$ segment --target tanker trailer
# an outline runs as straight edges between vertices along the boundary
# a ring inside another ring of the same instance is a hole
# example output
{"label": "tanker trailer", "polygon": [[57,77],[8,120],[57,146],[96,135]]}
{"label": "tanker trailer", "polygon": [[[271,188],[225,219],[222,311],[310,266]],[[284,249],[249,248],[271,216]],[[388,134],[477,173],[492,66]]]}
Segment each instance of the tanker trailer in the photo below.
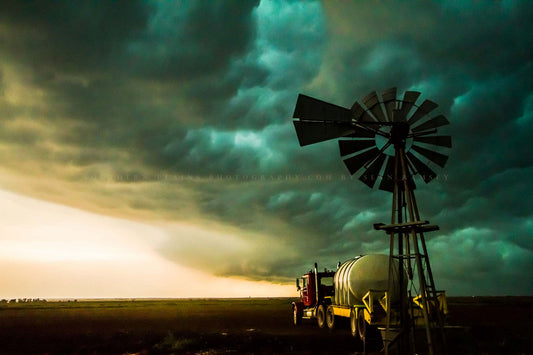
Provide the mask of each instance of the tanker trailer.
{"label": "tanker trailer", "polygon": [[[389,291],[389,256],[373,254],[355,257],[339,264],[335,272],[331,271],[318,272],[315,263],[315,270],[304,274],[302,278],[297,279],[297,288],[300,292],[300,300],[292,303],[293,319],[295,325],[300,324],[302,319],[316,319],[319,327],[323,329],[326,325],[331,329],[335,327],[335,321],[337,317],[349,318],[352,336],[358,336],[364,341],[368,330],[386,326],[387,318],[387,302],[389,302],[390,322],[391,326],[398,325],[400,308],[399,264],[397,259],[393,260],[391,273],[392,277]],[[412,298],[412,307],[418,308],[417,300],[420,296]],[[438,308],[445,309],[445,299],[443,295]],[[402,269],[404,280],[407,280],[406,272]],[[408,293],[404,288],[403,293]],[[414,313],[418,313],[415,308]]]}
{"label": "tanker trailer", "polygon": [[329,328],[335,327],[335,317],[344,317],[350,319],[350,327],[352,335],[364,339],[367,331],[367,324],[372,326],[371,330],[380,325],[386,325],[386,303],[388,298],[391,305],[391,309],[395,309],[400,299],[400,292],[398,275],[399,271],[398,261],[394,260],[392,267],[391,279],[389,291],[389,256],[383,255],[365,255],[348,260],[341,264],[338,268],[334,278],[335,291],[333,301],[326,307],[326,322]]}

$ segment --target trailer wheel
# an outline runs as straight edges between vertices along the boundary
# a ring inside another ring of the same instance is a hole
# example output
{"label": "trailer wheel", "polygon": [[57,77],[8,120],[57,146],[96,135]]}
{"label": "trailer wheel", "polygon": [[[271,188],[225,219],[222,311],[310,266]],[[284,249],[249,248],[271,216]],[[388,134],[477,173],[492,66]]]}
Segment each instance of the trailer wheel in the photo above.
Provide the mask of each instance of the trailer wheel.
{"label": "trailer wheel", "polygon": [[298,311],[298,309],[296,305],[293,305],[293,324],[296,325],[300,325],[302,320],[302,316]]}
{"label": "trailer wheel", "polygon": [[350,328],[352,337],[358,337],[358,325],[357,327],[358,320],[356,316],[356,312],[353,308],[350,313]]}
{"label": "trailer wheel", "polygon": [[317,319],[317,323],[319,328],[324,328],[326,324],[326,313],[324,305],[320,305],[317,310],[317,316],[316,314]]}
{"label": "trailer wheel", "polygon": [[329,329],[334,329],[335,327],[335,317],[334,310],[332,306],[328,306],[326,313],[326,319],[327,325]]}

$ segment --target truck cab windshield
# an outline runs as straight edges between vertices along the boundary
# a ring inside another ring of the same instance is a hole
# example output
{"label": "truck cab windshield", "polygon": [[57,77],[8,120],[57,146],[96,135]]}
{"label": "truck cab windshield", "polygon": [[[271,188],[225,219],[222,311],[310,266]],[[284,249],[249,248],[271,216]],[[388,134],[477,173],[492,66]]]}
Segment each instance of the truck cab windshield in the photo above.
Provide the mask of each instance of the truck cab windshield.
{"label": "truck cab windshield", "polygon": [[323,286],[333,286],[334,282],[333,277],[322,277],[320,280],[320,284]]}

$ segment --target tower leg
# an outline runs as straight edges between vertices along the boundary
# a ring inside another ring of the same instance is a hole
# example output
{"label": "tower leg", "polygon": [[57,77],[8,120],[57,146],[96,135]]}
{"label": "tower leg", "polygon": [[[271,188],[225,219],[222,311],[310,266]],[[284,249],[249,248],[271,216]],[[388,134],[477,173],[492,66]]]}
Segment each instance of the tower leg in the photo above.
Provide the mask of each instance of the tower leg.
{"label": "tower leg", "polygon": [[[395,148],[395,161],[393,201],[391,223],[388,230],[390,237],[389,276],[389,290],[391,290],[391,281],[393,277],[393,262],[397,258],[400,266],[398,281],[400,289],[399,330],[398,347],[401,354],[415,354],[415,338],[414,340],[416,318],[421,316],[423,321],[428,354],[435,355],[435,350],[433,338],[436,332],[440,333],[444,347],[445,341],[442,315],[439,310],[435,310],[435,306],[439,304],[429,261],[424,235],[419,228],[420,220],[418,209],[412,186],[411,176],[405,155],[404,148]],[[415,286],[419,293],[418,300],[418,307],[414,305],[409,285]],[[387,319],[386,338],[391,329],[390,312],[391,314],[390,301],[387,301]],[[413,285],[413,268],[415,268],[418,279],[418,285]],[[385,348],[386,355],[390,344],[386,343]],[[394,247],[397,242],[397,249]]]}

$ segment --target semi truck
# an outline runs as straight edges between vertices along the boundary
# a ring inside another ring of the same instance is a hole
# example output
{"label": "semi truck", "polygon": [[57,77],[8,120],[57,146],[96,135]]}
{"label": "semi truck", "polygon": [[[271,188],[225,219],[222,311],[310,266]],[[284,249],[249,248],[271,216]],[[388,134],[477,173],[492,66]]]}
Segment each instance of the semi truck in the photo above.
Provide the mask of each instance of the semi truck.
{"label": "semi truck", "polygon": [[[388,322],[390,331],[400,324],[400,304],[401,292],[408,296],[409,302],[410,316],[415,326],[423,326],[423,318],[420,299],[421,295],[411,296],[411,292],[406,289],[401,290],[399,284],[399,274],[403,272],[403,279],[408,280],[405,270],[399,267],[398,259],[391,259],[388,255],[371,254],[355,257],[337,265],[337,270],[329,270],[319,271],[316,262],[314,268],[296,280],[296,286],[300,294],[300,298],[292,303],[293,323],[297,325],[301,324],[302,319],[316,319],[318,327],[333,329],[339,318],[349,319],[351,335],[364,341],[373,334],[379,334],[378,329],[385,330]],[[442,312],[443,315],[447,313],[445,291],[437,291],[438,296],[430,312]],[[391,272],[389,272],[389,260],[392,260]],[[389,274],[391,279],[389,284]]]}

